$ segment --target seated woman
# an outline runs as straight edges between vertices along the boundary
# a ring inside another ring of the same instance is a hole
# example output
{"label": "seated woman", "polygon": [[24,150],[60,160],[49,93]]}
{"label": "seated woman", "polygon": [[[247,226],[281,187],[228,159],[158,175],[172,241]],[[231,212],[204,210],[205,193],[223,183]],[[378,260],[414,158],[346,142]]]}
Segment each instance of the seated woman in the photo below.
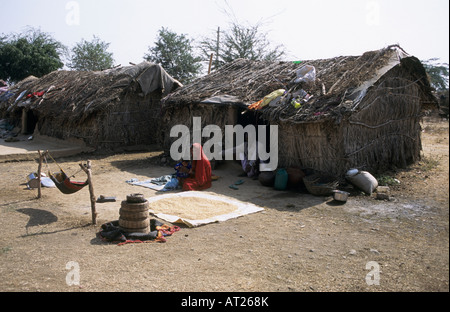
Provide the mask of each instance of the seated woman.
{"label": "seated woman", "polygon": [[[243,176],[241,177],[247,176],[250,178],[257,179],[259,174],[259,161],[258,159],[254,160],[249,160],[249,155],[248,144],[246,141],[244,144],[244,153],[241,153],[239,156],[241,160],[241,165],[244,172],[238,176]],[[253,158],[255,158],[255,155],[253,155]],[[255,150],[256,156],[257,154]]]}
{"label": "seated woman", "polygon": [[[242,166],[243,172],[237,176],[243,177],[247,177],[246,176],[250,178],[257,179],[259,174],[259,161],[256,146],[252,147],[254,148],[251,152],[250,158],[249,155],[249,149],[247,140],[247,136],[245,136],[245,141],[240,145],[232,148],[233,158],[240,162],[241,166]],[[229,149],[225,150],[222,150],[222,158],[226,158],[226,153],[232,151]],[[236,151],[240,151],[239,153]]]}
{"label": "seated woman", "polygon": [[189,177],[184,179],[182,188],[184,191],[197,190],[203,190],[211,187],[211,175],[212,177],[211,165],[205,154],[204,154],[202,146],[198,143],[194,143],[191,147],[191,152],[192,166]]}

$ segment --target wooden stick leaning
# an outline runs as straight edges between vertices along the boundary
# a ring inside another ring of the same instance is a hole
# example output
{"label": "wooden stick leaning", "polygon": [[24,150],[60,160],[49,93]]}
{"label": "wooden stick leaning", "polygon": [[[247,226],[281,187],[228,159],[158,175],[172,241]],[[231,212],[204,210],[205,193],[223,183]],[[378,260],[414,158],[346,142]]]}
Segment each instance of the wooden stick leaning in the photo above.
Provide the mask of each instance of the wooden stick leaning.
{"label": "wooden stick leaning", "polygon": [[95,204],[96,200],[94,193],[94,189],[92,180],[91,167],[91,162],[92,161],[88,160],[86,166],[81,163],[79,165],[83,171],[87,174],[89,186],[90,199],[91,203],[92,222],[95,226],[97,215],[96,208]]}
{"label": "wooden stick leaning", "polygon": [[38,150],[39,158],[39,162],[37,175],[38,185],[38,193],[37,197],[39,200],[42,196],[41,187],[41,180],[42,166],[42,162],[45,156],[47,155],[48,151],[48,150],[42,153],[40,152],[42,151]]}
{"label": "wooden stick leaning", "polygon": [[38,150],[39,158],[39,162],[37,175],[38,181],[38,193],[37,198],[40,199],[42,195],[41,192],[41,175],[42,163],[43,155],[40,150]]}

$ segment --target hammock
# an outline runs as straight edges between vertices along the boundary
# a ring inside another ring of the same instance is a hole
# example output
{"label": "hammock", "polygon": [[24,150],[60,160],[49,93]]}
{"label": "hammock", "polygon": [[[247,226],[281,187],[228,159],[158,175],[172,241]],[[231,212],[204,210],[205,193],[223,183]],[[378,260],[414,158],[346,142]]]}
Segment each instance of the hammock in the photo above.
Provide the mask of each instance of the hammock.
{"label": "hammock", "polygon": [[[47,166],[49,178],[54,182],[56,186],[62,193],[67,194],[72,194],[80,190],[84,187],[89,184],[88,179],[84,182],[71,181],[64,171],[50,154],[48,151],[44,155],[45,162]],[[52,174],[48,166],[46,155],[48,155],[58,167],[60,171],[59,173]],[[74,174],[72,177],[76,176]]]}
{"label": "hammock", "polygon": [[54,182],[56,186],[62,193],[67,194],[71,194],[76,192],[80,190],[85,186],[89,184],[87,179],[85,182],[83,182],[71,181],[70,179],[65,173],[61,168],[60,172],[53,175],[50,171],[48,172],[50,179]]}

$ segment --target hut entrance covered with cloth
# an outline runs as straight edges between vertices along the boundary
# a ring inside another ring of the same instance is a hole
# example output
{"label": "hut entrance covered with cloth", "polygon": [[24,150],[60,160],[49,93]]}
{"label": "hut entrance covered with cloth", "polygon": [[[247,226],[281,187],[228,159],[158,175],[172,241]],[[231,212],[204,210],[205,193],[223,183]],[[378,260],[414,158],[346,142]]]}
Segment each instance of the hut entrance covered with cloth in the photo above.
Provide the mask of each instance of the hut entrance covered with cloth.
{"label": "hut entrance covered with cloth", "polygon": [[[425,69],[417,58],[409,55],[397,44],[379,50],[367,52],[360,56],[342,56],[330,59],[295,62],[274,62],[239,59],[200,79],[170,94],[162,100],[163,118],[162,140],[164,151],[169,152],[171,143],[178,139],[169,136],[170,128],[178,123],[191,127],[193,117],[201,117],[203,127],[209,124],[218,125],[223,129],[225,125],[233,125],[246,120],[240,119],[242,111],[248,111],[259,119],[258,123],[278,125],[278,166],[307,168],[336,176],[343,176],[350,167],[376,172],[393,167],[404,167],[420,159],[421,143],[421,128],[420,123],[424,106],[436,104]],[[275,91],[281,91],[267,101],[262,101]]]}

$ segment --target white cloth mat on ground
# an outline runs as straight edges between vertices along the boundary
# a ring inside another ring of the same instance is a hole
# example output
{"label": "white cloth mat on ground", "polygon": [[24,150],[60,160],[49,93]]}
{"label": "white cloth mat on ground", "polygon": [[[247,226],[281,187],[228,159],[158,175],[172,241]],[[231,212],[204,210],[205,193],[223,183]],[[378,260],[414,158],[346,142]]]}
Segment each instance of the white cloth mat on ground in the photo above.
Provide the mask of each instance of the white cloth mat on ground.
{"label": "white cloth mat on ground", "polygon": [[[240,201],[226,197],[198,191],[188,191],[184,192],[166,194],[159,196],[152,197],[147,199],[150,205],[150,213],[155,216],[171,223],[179,223],[187,225],[189,227],[195,227],[206,224],[211,223],[224,221],[264,210],[263,208],[250,203]],[[158,200],[170,198],[182,198],[185,197],[198,197],[199,201],[203,198],[225,202],[236,206],[236,210],[225,214],[221,214],[204,219],[188,219],[178,216],[156,211],[152,208],[158,209],[156,204]]]}
{"label": "white cloth mat on ground", "polygon": [[126,182],[132,185],[145,187],[148,188],[158,191],[162,190],[164,187],[164,185],[158,185],[151,182],[151,180],[155,179],[156,178],[152,178],[147,180],[141,181],[135,181],[131,180],[127,181]]}

